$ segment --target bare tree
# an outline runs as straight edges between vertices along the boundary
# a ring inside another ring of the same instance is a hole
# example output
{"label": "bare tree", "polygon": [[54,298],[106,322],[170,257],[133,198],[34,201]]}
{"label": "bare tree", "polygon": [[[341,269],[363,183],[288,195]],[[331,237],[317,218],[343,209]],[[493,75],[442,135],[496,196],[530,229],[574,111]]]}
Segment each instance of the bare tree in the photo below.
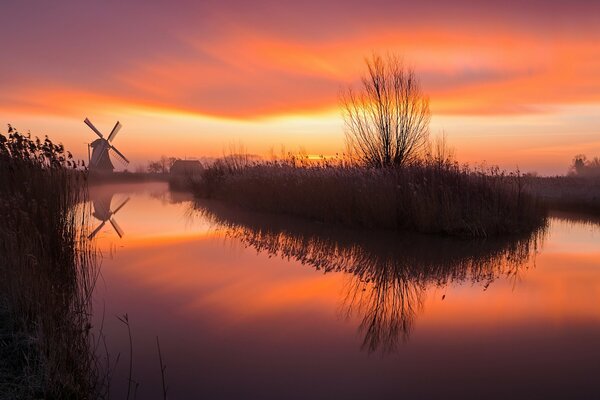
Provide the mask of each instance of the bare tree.
{"label": "bare tree", "polygon": [[399,57],[389,54],[385,59],[375,53],[370,59],[366,59],[367,73],[362,77],[360,90],[349,88],[340,96],[345,126],[346,142],[350,155],[367,166],[378,167],[402,166],[416,158],[427,146],[429,131],[430,114],[428,97],[423,94],[420,84],[413,70],[404,65]]}
{"label": "bare tree", "polygon": [[160,162],[161,161],[150,161],[148,165],[147,170],[150,173],[162,173],[162,166]]}
{"label": "bare tree", "polygon": [[600,157],[595,157],[590,160],[583,154],[579,154],[574,157],[570,170],[570,175],[580,176],[585,177],[593,177],[600,176]]}

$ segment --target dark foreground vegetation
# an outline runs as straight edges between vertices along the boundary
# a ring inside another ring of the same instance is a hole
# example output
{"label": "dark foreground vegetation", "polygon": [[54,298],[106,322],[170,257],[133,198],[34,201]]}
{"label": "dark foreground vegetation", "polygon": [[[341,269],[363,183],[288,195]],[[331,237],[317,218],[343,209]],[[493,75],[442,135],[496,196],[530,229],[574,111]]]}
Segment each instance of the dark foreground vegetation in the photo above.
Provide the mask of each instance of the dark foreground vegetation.
{"label": "dark foreground vegetation", "polygon": [[9,127],[8,136],[0,135],[0,294],[0,399],[86,399],[100,396],[102,385],[94,353],[90,331],[91,295],[97,276],[94,250],[84,238],[82,214],[75,209],[84,199],[84,177],[69,153],[49,140],[31,139]]}
{"label": "dark foreground vegetation", "polygon": [[468,237],[484,237],[532,231],[545,223],[546,211],[544,205],[525,190],[525,180],[518,174],[506,174],[495,169],[476,171],[447,160],[423,159],[398,168],[373,168],[337,163],[304,164],[292,159],[284,162],[253,163],[249,165],[220,161],[205,169],[201,179],[192,184],[193,191],[199,197],[223,200],[246,209],[299,216],[317,221],[351,227],[432,233]]}
{"label": "dark foreground vegetation", "polygon": [[542,228],[531,233],[493,239],[469,240],[413,234],[392,234],[385,232],[345,229],[295,218],[235,210],[217,201],[197,200],[194,210],[226,229],[226,234],[261,252],[271,255],[296,260],[324,273],[339,272],[347,274],[348,280],[341,311],[360,320],[359,330],[364,337],[363,348],[368,351],[393,351],[399,343],[408,338],[429,289],[441,288],[453,283],[468,282],[486,287],[498,278],[517,279],[542,242],[545,232]]}

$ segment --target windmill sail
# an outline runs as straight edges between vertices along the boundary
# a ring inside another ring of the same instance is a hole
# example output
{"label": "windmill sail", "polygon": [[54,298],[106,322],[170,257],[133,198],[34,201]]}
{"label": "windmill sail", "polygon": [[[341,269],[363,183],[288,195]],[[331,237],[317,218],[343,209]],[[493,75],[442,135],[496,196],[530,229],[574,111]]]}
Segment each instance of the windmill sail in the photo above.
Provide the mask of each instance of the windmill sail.
{"label": "windmill sail", "polygon": [[130,199],[130,197],[126,197],[128,198],[124,200],[112,213],[113,215],[117,213]]}
{"label": "windmill sail", "polygon": [[101,138],[103,138],[103,136],[99,130],[91,123],[87,117],[84,121],[84,123],[85,123]]}
{"label": "windmill sail", "polygon": [[110,136],[106,139],[110,142],[112,142],[121,128],[122,126],[118,120],[113,129],[109,135]]}
{"label": "windmill sail", "polygon": [[88,234],[88,239],[90,239],[94,238],[97,234],[104,226],[106,222],[107,221],[102,221],[100,225],[89,235]]}
{"label": "windmill sail", "polygon": [[109,221],[120,238],[122,238],[124,233],[123,231],[117,223],[115,219],[114,218],[110,218]]}
{"label": "windmill sail", "polygon": [[129,164],[129,160],[120,152],[114,147],[111,147],[111,149],[114,153],[115,158],[125,165],[125,166]]}

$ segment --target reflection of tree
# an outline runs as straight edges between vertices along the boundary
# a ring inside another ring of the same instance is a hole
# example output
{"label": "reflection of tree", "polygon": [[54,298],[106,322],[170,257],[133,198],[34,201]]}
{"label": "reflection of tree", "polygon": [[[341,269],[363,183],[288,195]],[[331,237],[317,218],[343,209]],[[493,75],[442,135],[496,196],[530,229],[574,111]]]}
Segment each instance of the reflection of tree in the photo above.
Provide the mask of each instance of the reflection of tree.
{"label": "reflection of tree", "polygon": [[392,351],[400,340],[408,339],[415,319],[422,306],[428,286],[443,287],[453,282],[466,282],[479,283],[485,288],[498,277],[516,277],[521,268],[525,265],[543,237],[543,230],[530,235],[492,240],[474,240],[468,241],[441,237],[417,235],[399,235],[394,233],[345,230],[321,224],[295,220],[285,217],[247,213],[232,209],[216,203],[204,201],[196,204],[196,209],[210,220],[226,229],[226,234],[261,252],[295,260],[325,272],[343,272],[349,274],[342,305],[343,314],[348,317],[358,315],[361,319],[359,330],[364,336],[363,347],[370,352],[375,350]]}
{"label": "reflection of tree", "polygon": [[400,336],[403,340],[408,338],[417,313],[422,305],[425,288],[420,283],[411,280],[401,271],[396,271],[394,266],[390,264],[385,264],[367,278],[360,275],[352,275],[348,281],[346,294],[343,303],[343,308],[348,318],[355,314],[363,317],[358,329],[365,336],[362,347],[371,352],[380,349],[384,351],[394,350]]}
{"label": "reflection of tree", "polygon": [[154,199],[159,200],[163,205],[170,204],[178,204],[182,203],[191,202],[194,197],[190,192],[184,191],[168,190],[167,188],[161,189],[149,192],[149,196]]}

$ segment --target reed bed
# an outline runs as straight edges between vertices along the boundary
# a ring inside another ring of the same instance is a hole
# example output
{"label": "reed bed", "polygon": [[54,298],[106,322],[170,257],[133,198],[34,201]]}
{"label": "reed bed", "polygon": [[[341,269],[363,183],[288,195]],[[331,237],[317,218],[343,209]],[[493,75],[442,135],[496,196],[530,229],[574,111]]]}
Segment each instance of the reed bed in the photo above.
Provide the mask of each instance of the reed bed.
{"label": "reed bed", "polygon": [[85,176],[70,154],[62,146],[52,143],[50,139],[41,140],[22,135],[9,126],[8,136],[0,135],[0,283],[0,317],[4,321],[0,326],[0,398],[11,399],[47,398],[58,399],[82,399],[103,397],[103,376],[94,354],[94,343],[90,332],[91,296],[98,274],[94,248],[86,238],[84,214],[81,209],[85,196]]}
{"label": "reed bed", "polygon": [[191,186],[197,197],[213,198],[229,202],[246,209],[299,216],[322,222],[360,228],[397,230],[467,237],[485,237],[531,231],[545,224],[546,210],[543,204],[525,190],[525,181],[519,173],[506,173],[494,168],[484,170],[471,168],[454,163],[426,159],[401,168],[368,168],[340,163],[305,164],[293,162],[272,162],[235,165],[225,162],[218,162],[204,170],[203,177]]}

